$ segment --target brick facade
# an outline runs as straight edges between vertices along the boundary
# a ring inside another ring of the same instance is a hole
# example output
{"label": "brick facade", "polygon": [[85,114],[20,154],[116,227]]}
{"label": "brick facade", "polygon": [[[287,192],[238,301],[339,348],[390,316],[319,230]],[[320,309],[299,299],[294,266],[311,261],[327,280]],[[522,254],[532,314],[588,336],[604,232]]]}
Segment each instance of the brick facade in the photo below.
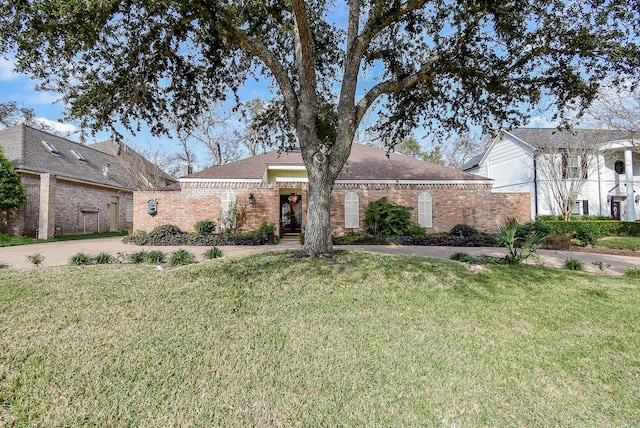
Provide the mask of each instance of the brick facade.
{"label": "brick facade", "polygon": [[[133,222],[126,216],[127,199],[134,197],[131,192],[64,180],[48,174],[36,175],[23,174],[20,179],[27,187],[27,200],[14,217],[2,228],[3,232],[11,235],[50,238],[56,235],[69,235],[102,232],[107,232],[112,230],[123,231],[132,230]],[[112,215],[116,208],[116,200],[118,221],[112,223]],[[101,208],[98,212],[95,207]]]}
{"label": "brick facade", "polygon": [[[331,215],[333,232],[337,237],[349,231],[361,231],[365,229],[364,214],[369,203],[384,197],[401,205],[413,207],[412,220],[418,222],[418,196],[425,191],[431,195],[433,227],[427,232],[446,232],[457,224],[466,224],[483,231],[493,231],[509,217],[514,217],[523,222],[530,221],[530,199],[527,193],[491,193],[491,184],[428,184],[381,184],[369,183],[356,184],[336,183],[333,190]],[[286,195],[294,192],[302,197],[302,224],[306,223],[306,212],[308,197],[308,184],[304,182],[265,182],[261,183],[207,182],[184,182],[180,191],[150,191],[134,193],[133,230],[148,231],[163,224],[172,224],[184,231],[193,231],[195,223],[200,220],[209,219],[220,223],[222,198],[227,191],[235,196],[238,213],[238,229],[243,230],[256,230],[263,222],[280,224],[280,195]],[[345,229],[345,195],[350,192],[356,193],[359,199],[360,229]],[[151,199],[157,200],[157,214],[153,216],[147,213],[147,202]],[[254,195],[254,204],[249,203],[250,194]]]}

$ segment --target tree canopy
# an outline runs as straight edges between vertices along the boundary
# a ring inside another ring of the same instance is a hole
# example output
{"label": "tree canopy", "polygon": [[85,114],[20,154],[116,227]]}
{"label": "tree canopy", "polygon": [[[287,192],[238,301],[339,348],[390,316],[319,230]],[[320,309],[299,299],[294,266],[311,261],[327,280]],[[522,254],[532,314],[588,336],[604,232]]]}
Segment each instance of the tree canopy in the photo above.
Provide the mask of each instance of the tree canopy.
{"label": "tree canopy", "polygon": [[16,173],[10,160],[6,158],[0,148],[0,213],[5,214],[21,206],[26,200],[25,186],[21,183],[19,175]]}
{"label": "tree canopy", "polygon": [[[638,40],[640,4],[619,0],[580,1],[544,0],[451,1],[443,0],[349,0],[344,3],[318,0],[242,0],[104,1],[10,0],[0,5],[0,51],[16,56],[18,70],[40,79],[43,87],[62,93],[70,115],[97,129],[122,124],[135,130],[141,120],[157,133],[167,132],[166,117],[169,112],[187,129],[210,100],[231,97],[250,77],[265,76],[273,80],[277,98],[270,104],[275,124],[280,124],[282,145],[293,137],[300,146],[309,177],[309,194],[305,250],[311,256],[331,251],[330,190],[347,159],[356,130],[368,110],[375,109],[380,119],[375,127],[386,141],[401,141],[418,125],[434,130],[466,130],[471,123],[491,128],[505,124],[521,124],[528,109],[549,97],[560,113],[568,106],[588,106],[604,77],[614,75],[618,82],[637,80],[640,59]],[[366,67],[371,80],[364,82],[362,70]]]}

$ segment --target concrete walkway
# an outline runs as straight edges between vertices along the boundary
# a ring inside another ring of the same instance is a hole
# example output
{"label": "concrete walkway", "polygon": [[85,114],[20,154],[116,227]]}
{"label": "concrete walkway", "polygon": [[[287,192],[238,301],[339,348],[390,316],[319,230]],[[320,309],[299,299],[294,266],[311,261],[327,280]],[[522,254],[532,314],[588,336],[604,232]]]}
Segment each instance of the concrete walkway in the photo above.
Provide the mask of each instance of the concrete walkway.
{"label": "concrete walkway", "polygon": [[[104,251],[114,256],[130,254],[142,250],[160,250],[168,254],[182,248],[188,250],[202,260],[202,255],[209,247],[189,246],[139,246],[122,243],[122,236],[105,238],[56,242],[8,247],[0,247],[0,263],[14,267],[33,267],[27,256],[39,253],[44,257],[43,266],[54,266],[68,264],[70,258],[80,252],[94,256]],[[606,268],[604,273],[611,275],[623,275],[626,269],[633,267],[640,268],[640,257],[611,255],[607,254],[571,251],[539,250],[542,265],[549,267],[563,267],[567,258],[575,258],[583,262],[586,272],[603,273],[593,262],[601,262]],[[505,255],[505,249],[494,247],[460,247],[377,245],[367,246],[337,246],[335,248],[393,254],[403,254],[440,259],[447,259],[456,252],[463,252],[474,256],[483,255],[501,257]],[[219,246],[225,256],[230,256],[273,250],[302,249],[301,245],[295,240],[286,239],[275,245],[253,246]]]}

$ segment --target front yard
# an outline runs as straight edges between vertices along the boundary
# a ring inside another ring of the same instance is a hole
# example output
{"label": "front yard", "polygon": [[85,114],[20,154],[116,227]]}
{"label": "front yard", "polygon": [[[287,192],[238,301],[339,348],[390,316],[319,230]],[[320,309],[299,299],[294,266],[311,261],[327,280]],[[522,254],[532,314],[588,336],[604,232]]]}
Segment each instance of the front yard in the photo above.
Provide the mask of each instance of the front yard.
{"label": "front yard", "polygon": [[15,426],[601,426],[635,426],[640,424],[640,289],[636,279],[607,277],[525,266],[488,266],[476,276],[460,263],[401,256],[340,252],[334,260],[300,260],[286,253],[267,253],[239,258],[224,258],[168,271],[140,265],[0,269],[0,425]]}

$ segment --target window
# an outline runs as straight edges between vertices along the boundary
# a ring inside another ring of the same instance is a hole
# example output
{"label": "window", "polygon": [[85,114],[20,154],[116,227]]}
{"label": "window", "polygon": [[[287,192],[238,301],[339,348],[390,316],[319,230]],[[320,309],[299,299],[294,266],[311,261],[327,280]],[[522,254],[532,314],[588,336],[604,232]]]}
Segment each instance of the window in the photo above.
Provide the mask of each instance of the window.
{"label": "window", "polygon": [[127,196],[126,201],[126,222],[133,222],[133,211],[134,213],[133,197],[129,196]]}
{"label": "window", "polygon": [[588,200],[577,200],[574,205],[571,213],[575,215],[588,215],[589,213]]}
{"label": "window", "polygon": [[423,192],[418,197],[418,222],[420,226],[427,228],[432,228],[432,198],[429,193]]}
{"label": "window", "polygon": [[226,191],[221,198],[221,210],[220,227],[224,230],[234,228],[236,227],[236,213],[237,213],[235,201],[235,195],[230,191]]}
{"label": "window", "polygon": [[55,146],[51,143],[43,140],[42,142],[48,149],[51,153],[58,155],[60,155],[60,153]]}
{"label": "window", "polygon": [[586,157],[579,155],[574,155],[563,153],[562,156],[562,165],[563,179],[587,179],[587,166]]}
{"label": "window", "polygon": [[576,201],[574,205],[571,213],[576,215],[580,215],[580,201]]}
{"label": "window", "polygon": [[357,194],[353,192],[345,194],[345,228],[359,228],[359,198]]}
{"label": "window", "polygon": [[75,150],[71,150],[71,152],[79,161],[83,162],[87,162],[86,158],[79,152]]}
{"label": "window", "polygon": [[614,164],[614,169],[617,174],[625,174],[625,166],[624,161],[620,160],[616,160]]}

